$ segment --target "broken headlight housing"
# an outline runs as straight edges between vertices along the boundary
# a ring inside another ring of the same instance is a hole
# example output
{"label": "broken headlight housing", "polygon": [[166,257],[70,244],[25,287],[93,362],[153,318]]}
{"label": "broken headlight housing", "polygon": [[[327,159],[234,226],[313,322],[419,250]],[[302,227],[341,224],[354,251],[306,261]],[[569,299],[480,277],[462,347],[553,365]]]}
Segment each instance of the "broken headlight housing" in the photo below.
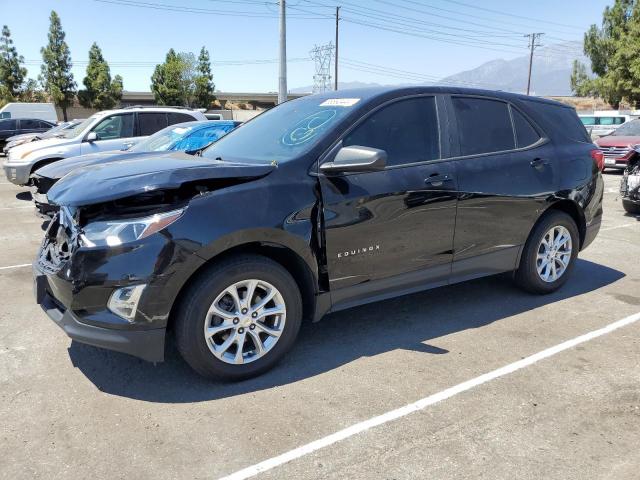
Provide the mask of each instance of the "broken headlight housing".
{"label": "broken headlight housing", "polygon": [[113,247],[128,243],[145,238],[165,228],[180,218],[185,208],[140,218],[117,220],[98,221],[87,224],[82,230],[80,237],[82,245],[86,247],[92,247],[109,246]]}

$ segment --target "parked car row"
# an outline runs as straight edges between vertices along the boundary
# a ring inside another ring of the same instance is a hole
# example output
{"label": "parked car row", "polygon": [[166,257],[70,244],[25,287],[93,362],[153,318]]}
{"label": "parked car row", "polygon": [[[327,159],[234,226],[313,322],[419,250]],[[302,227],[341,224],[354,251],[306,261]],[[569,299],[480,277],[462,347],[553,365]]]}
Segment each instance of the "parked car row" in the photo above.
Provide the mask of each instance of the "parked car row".
{"label": "parked car row", "polygon": [[72,128],[86,119],[73,119],[75,120],[64,122],[59,122],[58,124],[43,132],[31,133],[22,133],[6,138],[6,143],[3,149],[3,153],[6,155],[10,149],[22,144],[44,139],[49,138],[53,138],[57,136],[61,136],[63,131]]}
{"label": "parked car row", "polygon": [[31,174],[45,165],[68,157],[112,150],[128,149],[138,143],[146,137],[170,125],[196,120],[203,121],[207,120],[203,113],[195,110],[172,107],[128,107],[121,109],[98,112],[74,127],[63,131],[56,137],[18,146],[10,149],[3,168],[9,181],[18,185],[27,185]]}
{"label": "parked car row", "polygon": [[[127,353],[155,363],[164,359],[166,334],[175,335],[177,349],[193,369],[205,376],[238,379],[260,374],[276,364],[294,343],[303,318],[316,321],[327,313],[383,299],[502,272],[512,272],[516,283],[530,292],[545,294],[559,289],[569,278],[579,251],[587,247],[599,232],[602,217],[603,153],[592,142],[574,110],[554,101],[502,92],[443,87],[374,88],[312,95],[284,103],[232,131],[202,151],[191,147],[190,139],[181,144],[188,153],[174,151],[171,128],[147,139],[162,152],[113,154],[108,162],[95,155],[84,166],[67,170],[65,160],[34,172],[41,161],[95,152],[100,141],[108,142],[112,151],[150,132],[142,108],[103,113],[76,127],[72,136],[62,141],[45,140],[41,148],[27,145],[11,149],[7,174],[17,184],[51,184],[46,188],[47,203],[56,207],[34,266],[34,287],[37,301],[52,320],[76,341]],[[175,112],[157,113],[158,120],[170,124]],[[83,165],[82,158],[68,160]]]}
{"label": "parked car row", "polygon": [[49,203],[46,195],[51,187],[61,178],[72,171],[82,167],[138,158],[154,158],[158,152],[169,151],[182,151],[190,155],[197,155],[205,148],[238,126],[241,122],[233,121],[212,121],[208,120],[175,124],[159,131],[126,150],[101,152],[73,157],[51,163],[37,170],[31,175],[29,183],[31,185],[32,195],[37,210],[42,216],[49,217],[57,211],[57,207]]}

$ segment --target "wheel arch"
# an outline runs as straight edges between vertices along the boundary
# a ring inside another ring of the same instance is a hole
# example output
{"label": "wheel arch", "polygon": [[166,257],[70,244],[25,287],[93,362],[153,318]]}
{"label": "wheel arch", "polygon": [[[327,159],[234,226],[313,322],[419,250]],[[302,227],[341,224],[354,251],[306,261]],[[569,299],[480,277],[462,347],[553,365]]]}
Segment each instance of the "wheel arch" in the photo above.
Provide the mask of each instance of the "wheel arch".
{"label": "wheel arch", "polygon": [[32,167],[30,171],[30,175],[31,175],[37,171],[38,169],[43,167],[51,163],[64,159],[64,157],[46,157],[48,158],[41,159],[35,162]]}
{"label": "wheel arch", "polygon": [[168,318],[167,329],[171,329],[175,321],[175,313],[189,288],[200,276],[204,275],[219,262],[231,257],[241,255],[255,255],[268,258],[279,264],[289,272],[300,289],[303,305],[303,319],[312,319],[314,315],[316,306],[316,294],[318,290],[317,276],[304,258],[292,248],[281,243],[260,241],[252,241],[232,246],[215,254],[203,262],[187,279],[180,288],[173,302]]}
{"label": "wheel arch", "polygon": [[586,219],[583,211],[576,202],[566,199],[562,199],[550,205],[540,216],[537,221],[536,224],[542,219],[544,215],[551,211],[561,211],[569,215],[575,222],[579,232],[580,248],[581,250],[586,236]]}

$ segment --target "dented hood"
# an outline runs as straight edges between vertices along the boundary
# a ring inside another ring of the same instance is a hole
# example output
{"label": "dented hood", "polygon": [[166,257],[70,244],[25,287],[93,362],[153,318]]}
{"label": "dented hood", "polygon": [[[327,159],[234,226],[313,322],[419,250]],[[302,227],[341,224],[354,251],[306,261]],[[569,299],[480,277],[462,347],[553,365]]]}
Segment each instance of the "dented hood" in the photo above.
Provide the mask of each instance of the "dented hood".
{"label": "dented hood", "polygon": [[145,152],[137,153],[118,150],[114,151],[100,152],[71,157],[50,163],[39,169],[36,172],[38,176],[54,179],[60,179],[72,171],[82,167],[115,161],[134,159],[141,157],[148,157],[154,154],[158,156],[158,152]]}
{"label": "dented hood", "polygon": [[98,164],[75,170],[65,176],[52,187],[47,194],[50,203],[65,206],[76,207],[96,204],[133,196],[137,194],[156,190],[175,189],[186,183],[218,179],[252,179],[265,176],[275,169],[276,165],[220,161],[189,155],[179,152],[170,152],[163,154],[159,154],[153,159],[148,157]]}

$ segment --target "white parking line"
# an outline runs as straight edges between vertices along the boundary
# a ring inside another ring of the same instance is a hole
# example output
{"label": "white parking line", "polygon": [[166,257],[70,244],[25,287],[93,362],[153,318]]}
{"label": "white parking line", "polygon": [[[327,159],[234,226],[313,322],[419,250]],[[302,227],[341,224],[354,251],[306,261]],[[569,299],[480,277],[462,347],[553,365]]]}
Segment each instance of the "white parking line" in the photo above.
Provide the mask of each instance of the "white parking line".
{"label": "white parking line", "polygon": [[21,264],[8,266],[0,267],[0,270],[11,269],[17,268],[21,268],[28,267],[32,265],[31,263],[26,263],[28,264]]}
{"label": "white parking line", "polygon": [[640,312],[601,328],[556,345],[520,360],[474,378],[434,394],[402,407],[353,425],[330,435],[261,462],[221,478],[220,480],[243,480],[267,471],[296,459],[307,455],[370,429],[398,419],[447,399],[490,381],[509,374],[581,344],[636,322],[640,319]]}
{"label": "white parking line", "polygon": [[34,208],[34,205],[32,204],[30,205],[20,205],[9,207],[0,207],[0,210],[6,210],[19,209],[30,208]]}
{"label": "white parking line", "polygon": [[635,222],[637,223],[631,223],[614,226],[611,227],[601,228],[601,231],[608,231],[617,229],[621,228],[625,228],[630,226],[639,225],[640,223],[640,222]]}

